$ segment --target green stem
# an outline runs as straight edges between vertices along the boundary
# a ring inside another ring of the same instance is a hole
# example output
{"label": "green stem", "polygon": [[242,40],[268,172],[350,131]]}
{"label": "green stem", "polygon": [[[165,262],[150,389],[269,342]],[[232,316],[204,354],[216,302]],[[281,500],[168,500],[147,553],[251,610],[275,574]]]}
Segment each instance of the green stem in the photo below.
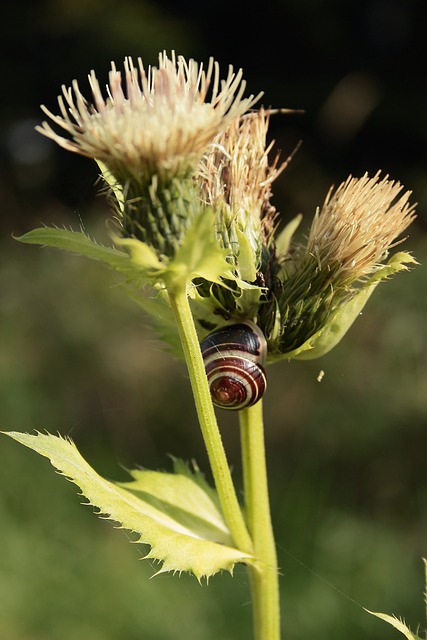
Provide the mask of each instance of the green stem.
{"label": "green stem", "polygon": [[184,289],[180,290],[169,291],[170,303],[175,315],[186,361],[200,425],[225,521],[229,529],[235,545],[238,549],[247,553],[252,553],[252,544],[236,494],[212,403],[198,338],[187,295]]}
{"label": "green stem", "polygon": [[248,566],[252,594],[255,635],[256,640],[280,640],[279,581],[276,550],[270,512],[264,437],[262,401],[251,407],[243,410],[239,413],[241,434],[243,474],[247,521],[254,548],[254,555],[257,559],[257,564]]}

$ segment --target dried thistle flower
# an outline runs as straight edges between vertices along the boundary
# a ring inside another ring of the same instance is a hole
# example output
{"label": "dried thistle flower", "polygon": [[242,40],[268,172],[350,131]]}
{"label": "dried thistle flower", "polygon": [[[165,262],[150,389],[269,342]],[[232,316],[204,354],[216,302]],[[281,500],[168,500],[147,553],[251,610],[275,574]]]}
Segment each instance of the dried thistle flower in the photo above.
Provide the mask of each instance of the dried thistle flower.
{"label": "dried thistle flower", "polygon": [[[207,283],[198,283],[198,294],[206,299],[211,298],[210,302],[216,316],[256,318],[264,290],[270,283],[269,262],[273,245],[272,241],[277,213],[270,201],[272,184],[288,164],[289,160],[279,163],[279,153],[269,158],[274,142],[267,143],[267,135],[271,111],[263,108],[240,117],[218,136],[201,161],[196,179],[203,202],[213,209],[215,220],[215,228],[220,246],[228,249],[228,260],[234,268],[242,286],[227,282],[225,288]],[[244,282],[253,284],[254,288],[245,288]],[[202,312],[206,312],[206,305]]]}
{"label": "dried thistle flower", "polygon": [[334,273],[335,286],[350,284],[371,274],[378,269],[391,248],[396,245],[396,240],[415,218],[415,206],[408,203],[411,192],[407,192],[397,199],[403,188],[400,183],[389,180],[387,175],[381,179],[379,171],[372,179],[366,173],[361,179],[350,177],[334,192],[330,190],[321,209],[317,211],[312,224],[307,245],[307,252],[315,257],[321,270],[325,268]]}
{"label": "dried thistle flower", "polygon": [[274,229],[276,210],[270,202],[272,183],[284,169],[288,162],[279,163],[279,153],[270,165],[269,155],[274,143],[267,144],[267,134],[271,112],[263,108],[247,114],[235,121],[215,139],[215,144],[204,157],[201,164],[199,181],[203,200],[215,210],[217,232],[222,245],[229,248],[235,256],[235,262],[239,265],[239,232],[245,234],[253,253],[253,260],[251,264],[241,265],[241,269],[249,274],[241,273],[242,277],[250,281],[255,279],[260,266],[262,245],[268,246]]}
{"label": "dried thistle flower", "polygon": [[[305,247],[297,247],[294,255],[283,257],[281,290],[278,301],[281,331],[271,338],[271,349],[291,357],[317,357],[325,353],[336,344],[355,319],[375,286],[381,281],[414,260],[410,255],[404,253],[384,264],[390,249],[399,242],[398,238],[414,219],[415,205],[409,205],[410,191],[399,196],[403,188],[400,183],[389,180],[387,176],[381,179],[378,172],[372,179],[366,174],[361,178],[350,177],[334,192],[330,190],[321,209],[316,212]],[[321,348],[316,348],[316,343],[321,344]]]}

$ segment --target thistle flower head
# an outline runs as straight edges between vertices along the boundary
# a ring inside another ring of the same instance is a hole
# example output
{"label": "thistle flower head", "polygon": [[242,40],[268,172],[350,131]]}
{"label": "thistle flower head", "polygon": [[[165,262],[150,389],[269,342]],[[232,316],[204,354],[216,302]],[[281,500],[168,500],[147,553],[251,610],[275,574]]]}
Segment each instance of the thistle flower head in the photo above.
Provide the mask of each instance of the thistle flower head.
{"label": "thistle flower head", "polygon": [[312,358],[322,355],[336,345],[360,312],[374,288],[381,281],[393,273],[406,268],[406,264],[415,261],[410,255],[404,253],[384,264],[390,249],[397,244],[399,237],[415,217],[415,205],[409,205],[410,191],[401,195],[403,186],[377,173],[372,179],[366,173],[361,179],[350,177],[334,191],[330,190],[321,209],[316,212],[305,247],[298,247],[293,256],[289,256],[282,264],[281,289],[277,304],[281,330],[273,346],[277,351],[290,357]]}
{"label": "thistle flower head", "polygon": [[409,191],[398,197],[404,187],[397,182],[389,180],[387,175],[381,179],[379,171],[372,179],[366,173],[361,179],[350,177],[338,187],[335,193],[331,190],[327,196],[322,208],[317,210],[310,232],[306,251],[317,259],[320,270],[325,269],[334,271],[334,277],[346,284],[368,276],[378,269],[391,248],[395,245],[397,239],[415,218],[415,205],[410,205],[408,201],[411,194]]}
{"label": "thistle flower head", "polygon": [[105,99],[94,71],[89,74],[89,81],[92,93],[92,104],[85,100],[76,81],[68,88],[64,86],[58,99],[61,115],[55,115],[42,105],[44,111],[54,123],[67,132],[70,137],[64,137],[54,131],[49,122],[44,122],[38,130],[67,150],[102,161],[120,182],[130,177],[147,181],[153,174],[180,177],[193,170],[215,136],[249,108],[259,97],[242,98],[246,86],[240,69],[236,74],[230,65],[226,80],[220,80],[219,65],[211,58],[206,71],[193,60],[186,61],[182,56],[168,56],[164,53],[159,55],[159,68],[149,66],[147,72],[140,58],[136,67],[131,58],[126,58],[124,64],[124,78],[112,62]]}
{"label": "thistle flower head", "polygon": [[248,111],[260,96],[243,97],[246,86],[240,69],[236,74],[230,65],[226,78],[221,81],[218,64],[211,58],[206,70],[194,61],[161,53],[158,67],[145,68],[141,60],[125,59],[123,76],[113,62],[105,95],[93,70],[89,76],[92,98],[85,100],[76,81],[69,87],[62,86],[59,116],[42,107],[54,125],[65,131],[64,137],[46,121],[37,129],[67,150],[96,159],[114,199],[124,245],[128,248],[139,271],[150,272],[150,283],[189,286],[196,320],[206,330],[232,318],[256,320],[268,342],[270,361],[282,357],[318,357],[333,347],[351,325],[378,282],[415,261],[408,253],[401,253],[384,263],[389,251],[414,218],[414,205],[409,204],[410,191],[402,194],[402,185],[378,174],[373,177],[349,178],[335,190],[331,190],[315,215],[306,245],[290,245],[299,218],[291,221],[276,240],[276,211],[270,201],[272,184],[289,162],[280,163],[278,154],[270,160],[272,145],[266,142],[271,110]]}
{"label": "thistle flower head", "polygon": [[274,222],[277,214],[274,206],[270,203],[272,183],[284,169],[287,163],[279,164],[279,153],[275,157],[270,165],[269,155],[274,143],[267,144],[266,140],[270,116],[270,111],[262,109],[244,115],[234,122],[215,139],[215,143],[204,157],[200,166],[198,179],[202,198],[215,212],[217,233],[221,244],[231,250],[235,262],[239,263],[239,252],[243,233],[248,241],[252,254],[249,265],[240,264],[243,279],[254,280],[260,265],[262,248],[269,245],[274,229]]}

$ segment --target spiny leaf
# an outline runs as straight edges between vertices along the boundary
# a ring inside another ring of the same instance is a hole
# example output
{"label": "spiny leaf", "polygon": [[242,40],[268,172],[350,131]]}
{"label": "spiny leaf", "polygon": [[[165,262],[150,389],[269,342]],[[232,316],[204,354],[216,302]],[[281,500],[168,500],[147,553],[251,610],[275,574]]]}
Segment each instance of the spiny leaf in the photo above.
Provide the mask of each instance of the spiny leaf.
{"label": "spiny leaf", "polygon": [[40,227],[32,230],[16,239],[23,243],[45,245],[68,251],[106,262],[112,265],[120,264],[128,257],[125,253],[111,247],[106,247],[97,243],[84,233],[70,230],[53,227]]}
{"label": "spiny leaf", "polygon": [[104,163],[99,160],[95,159],[101,171],[102,177],[116,198],[117,204],[121,213],[124,208],[124,200],[123,187],[118,183],[116,179],[108,168]]}
{"label": "spiny leaf", "polygon": [[99,509],[99,514],[107,517],[120,524],[122,528],[130,530],[140,535],[138,542],[150,545],[151,549],[147,556],[163,563],[159,573],[167,571],[193,573],[199,581],[203,577],[208,578],[222,569],[232,572],[235,562],[252,562],[252,557],[232,547],[232,541],[219,510],[215,492],[207,486],[199,471],[193,473],[181,463],[175,462],[175,474],[139,470],[130,472],[134,480],[127,483],[113,483],[99,476],[80,454],[72,441],[64,437],[38,433],[34,435],[12,432],[6,432],[10,437],[48,458],[58,471],[78,486],[91,505]]}
{"label": "spiny leaf", "polygon": [[165,292],[152,288],[147,296],[141,288],[150,285],[153,274],[157,274],[162,266],[151,248],[139,241],[131,239],[117,239],[117,244],[124,244],[127,250],[123,251],[114,247],[107,247],[97,243],[84,233],[62,229],[43,227],[30,232],[16,239],[24,243],[42,245],[64,250],[102,262],[125,276],[125,284],[122,283],[122,290],[140,306],[155,320],[155,328],[160,338],[170,344],[173,352],[181,357],[182,351],[174,318]]}
{"label": "spiny leaf", "polygon": [[156,276],[160,276],[166,268],[166,264],[160,261],[154,249],[147,244],[135,238],[116,238],[116,243],[124,247],[129,254],[132,264],[146,273],[149,274],[154,281],[160,279]]}
{"label": "spiny leaf", "polygon": [[[423,638],[418,635],[419,629],[417,629],[417,633],[412,632],[402,619],[400,620],[394,616],[382,613],[375,612],[365,609],[368,613],[379,618],[385,621],[402,633],[408,640],[426,640],[427,636],[427,627],[423,633]],[[423,559],[425,574],[426,592],[425,590],[424,597],[427,605],[427,561]],[[426,611],[426,622],[427,620],[427,609]]]}
{"label": "spiny leaf", "polygon": [[411,631],[404,622],[393,616],[386,614],[375,612],[370,611],[367,609],[365,609],[368,613],[385,621],[402,633],[408,640],[423,640],[421,637]]}
{"label": "spiny leaf", "polygon": [[74,253],[86,257],[103,262],[117,271],[123,274],[134,283],[147,282],[147,277],[140,265],[133,263],[129,255],[125,252],[112,247],[107,247],[97,243],[84,233],[63,229],[48,227],[41,227],[33,230],[21,236],[16,238],[18,241],[29,244],[36,244],[56,248]]}
{"label": "spiny leaf", "polygon": [[284,355],[290,359],[298,359],[305,360],[318,358],[324,355],[337,345],[361,312],[375,288],[377,283],[368,287],[365,287],[352,296],[349,300],[341,305],[331,316],[322,328],[312,336],[302,345],[296,349]]}
{"label": "spiny leaf", "polygon": [[212,282],[221,282],[221,278],[235,279],[230,266],[226,260],[227,252],[220,247],[215,236],[213,224],[213,218],[209,209],[203,209],[195,218],[189,227],[183,240],[164,275],[164,280],[169,290],[179,289],[187,286],[195,277],[200,277]]}
{"label": "spiny leaf", "polygon": [[129,472],[133,479],[132,482],[116,483],[120,486],[174,519],[181,526],[190,530],[193,535],[202,539],[226,545],[232,545],[232,540],[221,514],[215,492],[211,492],[204,480],[202,474],[197,470],[192,474],[188,468],[175,462],[175,473],[170,473],[146,470],[133,470]]}
{"label": "spiny leaf", "polygon": [[238,266],[238,270],[240,277],[243,281],[252,282],[256,280],[257,274],[257,269],[256,258],[251,244],[247,235],[236,226],[236,233],[239,245]]}
{"label": "spiny leaf", "polygon": [[299,214],[291,220],[284,228],[277,237],[275,242],[277,251],[280,256],[286,256],[289,250],[292,240],[292,239],[302,220],[302,214]]}

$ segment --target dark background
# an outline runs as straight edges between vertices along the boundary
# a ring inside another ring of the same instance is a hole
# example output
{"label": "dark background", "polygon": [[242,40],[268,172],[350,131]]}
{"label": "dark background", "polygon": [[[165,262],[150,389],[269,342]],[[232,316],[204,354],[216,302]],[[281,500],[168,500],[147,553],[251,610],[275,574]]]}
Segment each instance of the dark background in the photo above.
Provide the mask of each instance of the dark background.
{"label": "dark background", "polygon": [[[423,2],[399,0],[351,3],[297,0],[250,6],[231,2],[37,1],[9,3],[3,10],[1,39],[0,166],[0,428],[21,430],[42,429],[69,434],[96,469],[111,478],[125,477],[119,464],[170,469],[167,453],[198,461],[203,470],[208,468],[197,426],[185,369],[162,350],[141,312],[116,289],[111,274],[97,264],[52,251],[19,245],[12,237],[41,224],[63,225],[106,237],[107,204],[97,191],[95,163],[68,154],[33,131],[41,119],[40,102],[55,111],[60,86],[78,78],[82,92],[88,95],[87,73],[93,68],[105,83],[111,59],[119,66],[125,55],[141,56],[146,64],[157,64],[157,54],[165,48],[206,63],[210,55],[219,61],[224,75],[229,64],[243,68],[249,94],[264,90],[263,105],[306,110],[304,114],[272,116],[271,134],[286,157],[302,139],[302,147],[275,186],[274,201],[284,221],[303,211],[305,228],[330,187],[353,175],[381,170],[413,191],[419,215],[403,248],[412,250],[422,265],[381,286],[343,342],[323,360],[272,366],[265,405],[272,508],[283,578],[284,638],[377,639],[399,636],[359,606],[403,616],[415,628],[424,617],[422,556],[426,554],[427,349],[425,286],[427,186],[427,83]],[[199,586],[193,578],[164,576],[148,581],[156,568],[136,561],[142,551],[126,543],[125,536],[80,507],[73,487],[53,475],[48,464],[4,437],[0,443],[0,637],[8,640],[99,639],[250,638],[249,595],[244,567],[237,567],[234,580],[225,575],[212,578],[209,588]],[[235,419],[221,415],[227,452],[239,485],[239,447]],[[321,368],[326,372],[321,384],[316,379]]]}

